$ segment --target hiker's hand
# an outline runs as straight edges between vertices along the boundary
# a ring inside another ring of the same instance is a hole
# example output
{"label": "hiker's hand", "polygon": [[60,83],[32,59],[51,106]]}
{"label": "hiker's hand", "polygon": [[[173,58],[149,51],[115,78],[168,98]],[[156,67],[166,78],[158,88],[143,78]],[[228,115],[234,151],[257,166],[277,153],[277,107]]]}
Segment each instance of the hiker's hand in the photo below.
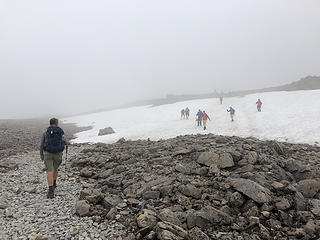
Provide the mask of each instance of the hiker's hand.
{"label": "hiker's hand", "polygon": [[40,158],[43,162],[44,159],[44,156],[40,156]]}

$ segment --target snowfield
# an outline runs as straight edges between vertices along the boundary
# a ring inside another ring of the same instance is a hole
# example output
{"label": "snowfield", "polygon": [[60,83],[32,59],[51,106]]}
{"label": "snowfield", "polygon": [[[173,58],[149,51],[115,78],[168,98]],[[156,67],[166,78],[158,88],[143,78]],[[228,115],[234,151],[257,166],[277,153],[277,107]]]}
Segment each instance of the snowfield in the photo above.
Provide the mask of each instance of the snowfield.
{"label": "snowfield", "polygon": [[[225,98],[221,106],[218,99],[205,99],[188,101],[154,107],[147,106],[127,108],[91,114],[72,117],[63,119],[64,122],[75,123],[79,126],[93,126],[91,130],[78,133],[74,142],[78,143],[82,143],[86,142],[93,143],[101,142],[106,143],[112,143],[123,137],[128,140],[144,139],[159,140],[187,134],[201,134],[210,133],[222,135],[248,137],[250,136],[265,140],[274,140],[285,141],[295,143],[301,143],[318,144],[320,141],[320,90],[315,90],[311,91],[281,92],[274,92],[248,95],[243,97]],[[202,128],[196,126],[195,116],[198,109],[205,110],[212,120],[208,122],[206,132]],[[115,130],[115,134],[103,136],[98,136],[99,129],[111,126]],[[180,120],[180,110],[187,107],[190,109],[190,116],[189,120]],[[229,114],[226,110],[230,105],[236,109],[235,121],[231,122]],[[257,112],[255,101],[259,98],[263,101],[262,112]]]}

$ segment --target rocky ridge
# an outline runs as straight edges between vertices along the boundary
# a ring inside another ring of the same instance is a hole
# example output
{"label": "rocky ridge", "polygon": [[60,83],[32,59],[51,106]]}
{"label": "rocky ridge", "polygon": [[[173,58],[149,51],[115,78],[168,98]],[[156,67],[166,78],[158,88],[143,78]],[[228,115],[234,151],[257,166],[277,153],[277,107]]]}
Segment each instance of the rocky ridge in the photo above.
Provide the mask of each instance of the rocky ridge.
{"label": "rocky ridge", "polygon": [[291,144],[272,141],[261,141],[251,138],[227,137],[210,135],[202,135],[182,136],[168,140],[152,141],[143,140],[135,141],[120,140],[113,145],[96,144],[73,157],[72,164],[83,182],[79,200],[76,205],[76,213],[84,218],[90,216],[99,225],[106,225],[116,222],[124,226],[121,238],[126,239],[259,239],[320,239],[320,148],[316,146]]}

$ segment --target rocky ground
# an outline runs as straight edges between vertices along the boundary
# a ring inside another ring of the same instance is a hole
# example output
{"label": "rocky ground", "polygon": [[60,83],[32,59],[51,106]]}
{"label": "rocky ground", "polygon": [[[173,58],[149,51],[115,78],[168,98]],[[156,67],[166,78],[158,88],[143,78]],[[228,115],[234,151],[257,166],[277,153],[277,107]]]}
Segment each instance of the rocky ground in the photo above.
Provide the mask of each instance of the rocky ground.
{"label": "rocky ground", "polygon": [[[42,134],[48,126],[48,119],[27,119],[25,120],[0,120],[0,159],[3,158],[21,153],[26,153],[31,151],[38,150],[40,145],[40,139]],[[73,124],[61,124],[62,129],[63,128],[68,139],[71,139],[75,133],[85,130],[89,128],[81,128],[77,127]]]}
{"label": "rocky ground", "polygon": [[71,160],[81,179],[83,188],[76,206],[76,214],[85,217],[90,216],[97,224],[105,226],[116,223],[123,225],[122,239],[158,239],[163,240],[194,239],[320,239],[320,147],[306,145],[296,145],[271,141],[261,141],[249,138],[229,137],[210,135],[199,135],[195,136],[185,136],[159,141],[127,141],[123,140],[111,145],[98,144],[83,150]]}
{"label": "rocky ground", "polygon": [[183,136],[167,140],[153,141],[142,140],[136,141],[126,141],[122,139],[115,144],[71,145],[68,163],[62,166],[55,199],[51,200],[46,199],[47,186],[38,151],[7,157],[0,160],[0,239],[115,239],[119,240],[142,239],[166,240],[247,239],[320,239],[320,148],[316,146],[281,143],[270,141],[261,141],[252,138],[226,137],[209,134],[203,135]]}
{"label": "rocky ground", "polygon": [[[71,164],[67,161],[66,165],[62,165],[56,193],[56,197],[52,200],[46,199],[47,187],[43,163],[39,158],[39,153],[36,151],[18,156],[9,157],[1,160],[2,165],[8,165],[7,171],[0,173],[0,239],[12,240],[21,239],[39,240],[46,239],[117,239],[124,227],[116,223],[105,226],[93,221],[93,217],[88,217],[80,218],[75,213],[75,203],[79,198],[79,194],[83,187],[77,176],[71,170]],[[75,156],[86,146],[77,145],[70,146],[69,157]]]}

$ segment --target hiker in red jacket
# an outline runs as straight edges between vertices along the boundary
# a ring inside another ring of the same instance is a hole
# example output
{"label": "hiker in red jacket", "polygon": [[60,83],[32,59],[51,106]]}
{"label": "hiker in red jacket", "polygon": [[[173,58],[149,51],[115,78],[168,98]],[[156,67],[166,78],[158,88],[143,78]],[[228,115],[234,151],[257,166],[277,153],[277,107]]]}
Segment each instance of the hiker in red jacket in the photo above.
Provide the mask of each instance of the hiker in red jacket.
{"label": "hiker in red jacket", "polygon": [[262,103],[260,99],[258,99],[258,101],[256,103],[258,112],[261,112],[261,109]]}
{"label": "hiker in red jacket", "polygon": [[211,120],[210,118],[204,110],[203,112],[202,118],[203,122],[204,130],[206,130],[206,124],[208,119]]}
{"label": "hiker in red jacket", "polygon": [[190,109],[187,107],[185,110],[186,119],[188,119],[190,114]]}

